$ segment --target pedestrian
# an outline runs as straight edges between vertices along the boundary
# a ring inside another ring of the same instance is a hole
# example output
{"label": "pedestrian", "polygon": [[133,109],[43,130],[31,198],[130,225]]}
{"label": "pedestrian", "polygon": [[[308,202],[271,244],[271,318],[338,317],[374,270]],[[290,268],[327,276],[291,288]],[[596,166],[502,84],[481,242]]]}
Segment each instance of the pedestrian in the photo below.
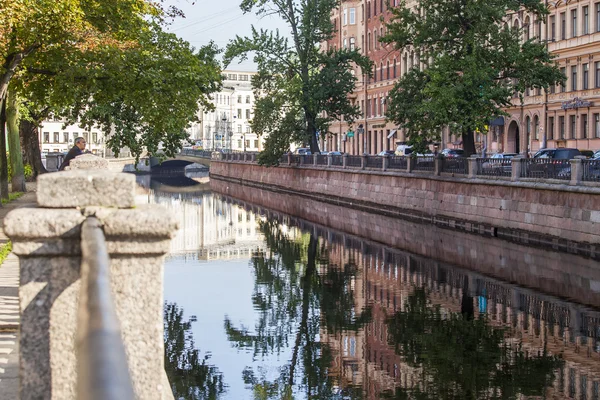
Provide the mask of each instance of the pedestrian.
{"label": "pedestrian", "polygon": [[69,151],[65,157],[59,169],[60,172],[65,169],[69,165],[71,160],[76,157],[82,154],[86,146],[86,140],[82,137],[76,137],[74,145]]}

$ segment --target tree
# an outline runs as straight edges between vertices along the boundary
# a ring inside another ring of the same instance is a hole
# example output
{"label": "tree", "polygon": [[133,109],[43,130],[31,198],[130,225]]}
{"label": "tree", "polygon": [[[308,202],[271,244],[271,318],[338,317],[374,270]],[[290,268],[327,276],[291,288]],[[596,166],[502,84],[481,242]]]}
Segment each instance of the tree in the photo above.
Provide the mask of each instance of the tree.
{"label": "tree", "polygon": [[335,29],[330,18],[331,13],[339,4],[339,0],[242,0],[241,7],[244,12],[249,12],[256,7],[258,15],[274,14],[282,18],[290,27],[292,45],[281,33],[252,28],[252,38],[237,37],[227,47],[223,63],[227,65],[235,58],[246,59],[249,53],[254,53],[254,60],[258,66],[258,72],[252,82],[256,96],[255,113],[250,125],[257,134],[268,134],[264,150],[259,157],[259,163],[266,165],[275,165],[282,154],[288,150],[290,143],[309,144],[312,152],[319,152],[319,147],[317,134],[326,135],[330,122],[344,118],[350,124],[359,114],[358,106],[352,104],[348,97],[355,87],[356,78],[351,71],[355,64],[368,74],[371,70],[371,62],[367,57],[361,56],[357,50],[341,49],[320,50],[320,44],[332,38]]}
{"label": "tree", "polygon": [[[390,102],[387,117],[406,129],[411,142],[417,144],[433,140],[438,141],[443,127],[448,126],[453,133],[461,134],[466,157],[475,153],[474,132],[485,132],[489,121],[500,115],[507,115],[503,108],[512,107],[513,93],[522,93],[528,88],[545,88],[563,81],[564,77],[553,61],[553,56],[549,54],[544,43],[537,38],[523,40],[524,28],[508,26],[507,15],[525,11],[541,22],[549,12],[541,0],[496,0],[482,1],[460,0],[421,0],[418,8],[408,7],[404,1],[399,7],[391,9],[393,16],[388,26],[388,32],[381,40],[386,43],[394,43],[397,49],[407,49],[416,51],[416,64],[397,83],[390,94]],[[424,68],[419,70],[419,60],[423,62]]]}
{"label": "tree", "polygon": [[12,178],[11,180],[13,192],[23,192],[26,190],[25,185],[25,176],[19,136],[19,102],[15,93],[11,91],[8,96],[7,117],[7,125],[9,148],[10,162],[12,173]]}

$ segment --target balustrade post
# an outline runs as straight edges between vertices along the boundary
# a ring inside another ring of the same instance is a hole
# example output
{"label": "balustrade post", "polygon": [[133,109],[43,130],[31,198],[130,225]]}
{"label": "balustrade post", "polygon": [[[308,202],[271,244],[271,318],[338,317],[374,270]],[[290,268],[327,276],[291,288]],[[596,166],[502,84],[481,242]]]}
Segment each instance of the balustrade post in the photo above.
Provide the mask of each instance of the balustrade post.
{"label": "balustrade post", "polygon": [[524,158],[517,156],[517,157],[513,157],[511,161],[512,166],[511,177],[511,181],[516,181],[520,180],[523,166],[523,162]]}
{"label": "balustrade post", "polygon": [[313,154],[313,166],[317,166],[318,164],[318,154]]}
{"label": "balustrade post", "polygon": [[327,166],[330,167],[332,166],[332,156],[331,154],[327,154]]}
{"label": "balustrade post", "polygon": [[386,171],[389,167],[389,156],[390,155],[386,154],[383,156],[382,167],[382,171]]}
{"label": "balustrade post", "polygon": [[290,153],[287,154],[288,160],[288,165],[291,165],[292,163],[292,154]]}
{"label": "balustrade post", "polygon": [[[78,330],[78,308],[80,289],[80,267],[82,260],[81,226],[87,216],[94,215],[101,223],[110,260],[110,287],[135,395],[139,399],[162,400],[171,390],[165,383],[163,316],[163,257],[169,251],[171,239],[177,228],[178,222],[169,211],[157,205],[137,206],[135,175],[96,169],[103,163],[101,159],[95,162],[88,157],[84,162],[72,162],[70,171],[39,175],[37,183],[37,206],[16,209],[8,213],[4,221],[5,232],[12,241],[14,254],[20,258],[20,279],[19,298],[21,313],[19,360],[20,399],[76,399],[78,374],[81,370],[78,361],[76,342]],[[109,385],[114,384],[109,371],[106,381],[98,384]],[[100,321],[94,321],[99,329],[108,328]],[[95,168],[91,170],[74,169],[75,167]],[[98,349],[87,348],[91,353]]]}
{"label": "balustrade post", "polygon": [[342,157],[342,168],[345,169],[347,168],[348,153],[344,153]]}
{"label": "balustrade post", "polygon": [[409,157],[406,157],[407,161],[407,168],[406,172],[410,173],[414,170],[416,162],[416,157],[411,156],[407,156]]}
{"label": "balustrade post", "polygon": [[477,155],[471,155],[471,157],[467,159],[468,166],[467,164],[468,172],[468,178],[475,178],[477,177],[478,167],[477,160],[478,162]]}
{"label": "balustrade post", "polygon": [[444,158],[441,154],[434,156],[434,174],[435,176],[439,176],[441,173],[443,165],[444,159]]}
{"label": "balustrade post", "polygon": [[361,168],[362,170],[366,169],[368,155],[364,154],[362,155],[361,156]]}
{"label": "balustrade post", "polygon": [[583,169],[584,165],[583,164],[583,160],[579,158],[574,159],[570,160],[571,166],[571,176],[570,185],[578,185],[582,182],[583,178]]}

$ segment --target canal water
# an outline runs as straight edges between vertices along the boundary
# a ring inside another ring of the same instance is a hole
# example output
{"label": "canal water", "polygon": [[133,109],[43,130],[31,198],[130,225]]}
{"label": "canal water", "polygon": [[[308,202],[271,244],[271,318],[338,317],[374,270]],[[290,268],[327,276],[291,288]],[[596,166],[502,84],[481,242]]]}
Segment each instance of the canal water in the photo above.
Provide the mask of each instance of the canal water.
{"label": "canal water", "polygon": [[[395,241],[379,240],[334,229],[301,216],[282,213],[278,204],[289,206],[293,199],[280,199],[266,192],[261,196],[271,200],[272,208],[233,197],[234,187],[213,184],[198,176],[193,180],[184,178],[144,181],[137,200],[164,205],[177,215],[181,225],[165,264],[165,366],[176,399],[502,399],[545,398],[600,399],[600,316],[594,296],[567,293],[573,285],[554,287],[541,276],[539,287],[523,287],[485,274],[458,258],[452,259],[465,265],[452,264],[425,251],[431,244],[423,243],[424,252],[408,252],[401,246],[388,246]],[[479,253],[493,254],[493,260],[502,268],[545,272],[540,260],[560,260],[578,271],[577,283],[588,278],[588,287],[595,288],[589,260],[489,239]],[[473,260],[468,244],[478,241],[474,236],[450,247],[463,249]],[[318,213],[324,210],[322,203],[303,201],[303,206]],[[397,222],[363,214],[365,219],[395,227]],[[507,267],[504,260],[515,260],[518,253],[531,255]],[[435,237],[445,234],[455,235],[452,231],[434,232]]]}

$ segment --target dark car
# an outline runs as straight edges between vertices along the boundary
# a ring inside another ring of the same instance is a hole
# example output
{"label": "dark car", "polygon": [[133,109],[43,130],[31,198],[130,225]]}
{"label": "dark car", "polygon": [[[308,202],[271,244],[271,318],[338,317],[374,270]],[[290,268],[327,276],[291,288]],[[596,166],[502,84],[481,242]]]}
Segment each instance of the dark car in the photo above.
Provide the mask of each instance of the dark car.
{"label": "dark car", "polygon": [[571,173],[570,160],[582,155],[580,150],[572,148],[559,148],[557,149],[540,149],[534,156],[535,162],[528,164],[526,168],[526,176],[537,178],[547,178],[562,179],[566,180],[570,179]]}
{"label": "dark car", "polygon": [[589,159],[593,157],[594,155],[594,151],[590,150],[581,150],[580,148],[581,155],[582,155]]}
{"label": "dark car", "polygon": [[579,156],[583,154],[581,154],[580,150],[572,148],[560,148],[556,149],[542,149],[537,152],[534,156],[534,158],[544,158],[556,160],[570,160],[575,158],[575,156]]}
{"label": "dark car", "polygon": [[447,149],[449,148],[442,150],[441,154],[445,157],[448,158],[456,158],[463,157],[464,155],[464,150],[462,149]]}

